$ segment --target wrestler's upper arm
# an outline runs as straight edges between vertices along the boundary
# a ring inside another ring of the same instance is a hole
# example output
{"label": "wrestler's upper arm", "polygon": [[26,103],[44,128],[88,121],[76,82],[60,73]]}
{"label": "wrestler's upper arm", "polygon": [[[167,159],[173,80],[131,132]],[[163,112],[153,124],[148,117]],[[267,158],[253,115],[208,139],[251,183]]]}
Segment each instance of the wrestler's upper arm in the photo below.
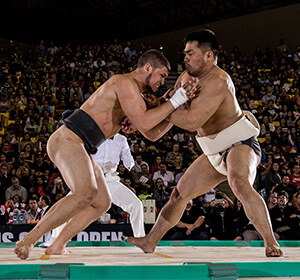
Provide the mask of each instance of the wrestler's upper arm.
{"label": "wrestler's upper arm", "polygon": [[117,95],[123,111],[125,114],[134,125],[135,126],[139,129],[141,128],[141,122],[146,111],[147,110],[146,105],[139,93],[139,89],[137,85],[131,80],[125,77],[120,76],[120,80],[117,86]]}

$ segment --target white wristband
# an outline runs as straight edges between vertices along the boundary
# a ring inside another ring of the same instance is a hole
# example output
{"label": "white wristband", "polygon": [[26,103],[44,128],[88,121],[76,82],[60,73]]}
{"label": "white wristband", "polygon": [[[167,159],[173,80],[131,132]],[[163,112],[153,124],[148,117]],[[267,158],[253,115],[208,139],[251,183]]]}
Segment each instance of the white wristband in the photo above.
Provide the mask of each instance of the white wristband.
{"label": "white wristband", "polygon": [[180,87],[180,88],[176,90],[175,94],[169,99],[171,103],[174,108],[175,109],[176,109],[181,105],[185,103],[188,99],[186,95],[186,90],[184,88]]}

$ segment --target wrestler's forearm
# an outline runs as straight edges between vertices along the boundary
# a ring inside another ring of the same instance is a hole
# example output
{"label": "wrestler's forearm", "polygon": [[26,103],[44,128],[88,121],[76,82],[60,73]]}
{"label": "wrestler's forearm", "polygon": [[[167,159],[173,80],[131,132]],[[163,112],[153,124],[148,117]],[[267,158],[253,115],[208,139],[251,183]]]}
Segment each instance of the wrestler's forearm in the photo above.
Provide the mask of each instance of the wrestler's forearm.
{"label": "wrestler's forearm", "polygon": [[173,125],[173,124],[165,120],[164,120],[153,128],[145,132],[146,131],[142,132],[142,133],[146,138],[152,141],[156,141],[162,137],[166,132],[170,130],[170,129]]}
{"label": "wrestler's forearm", "polygon": [[187,109],[183,110],[179,109],[175,111],[166,119],[169,121],[169,122],[183,129],[191,131],[196,131],[197,129],[195,126],[194,122],[191,120],[193,119],[191,115],[189,114],[189,110]]}

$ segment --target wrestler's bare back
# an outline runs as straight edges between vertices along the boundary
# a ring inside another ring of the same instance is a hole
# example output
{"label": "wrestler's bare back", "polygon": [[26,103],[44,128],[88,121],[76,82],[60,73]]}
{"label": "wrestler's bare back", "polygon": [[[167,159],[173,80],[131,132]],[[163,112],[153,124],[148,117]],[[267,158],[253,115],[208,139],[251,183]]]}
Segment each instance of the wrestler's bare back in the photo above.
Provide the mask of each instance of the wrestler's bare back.
{"label": "wrestler's bare back", "polygon": [[[199,126],[195,127],[194,131],[197,130],[199,136],[211,135],[224,129],[237,121],[241,116],[241,111],[236,98],[234,85],[229,75],[217,66],[213,66],[212,70],[202,77],[198,79],[198,83],[201,87],[201,91],[198,97],[192,100],[190,107],[201,120],[199,120]],[[182,83],[185,83],[190,80],[196,79],[192,77],[185,71],[178,80]]]}

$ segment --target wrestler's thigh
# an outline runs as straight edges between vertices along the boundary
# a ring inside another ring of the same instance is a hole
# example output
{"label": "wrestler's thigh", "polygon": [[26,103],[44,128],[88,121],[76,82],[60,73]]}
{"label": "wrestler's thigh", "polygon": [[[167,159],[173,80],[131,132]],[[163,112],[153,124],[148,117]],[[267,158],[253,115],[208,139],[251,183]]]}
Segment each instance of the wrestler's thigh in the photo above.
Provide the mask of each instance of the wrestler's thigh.
{"label": "wrestler's thigh", "polygon": [[97,193],[97,197],[95,197],[93,204],[94,207],[97,207],[98,203],[100,205],[106,204],[109,200],[109,203],[110,205],[111,197],[105,178],[102,170],[99,164],[92,158],[91,158],[94,171],[93,173],[94,173],[98,191]]}
{"label": "wrestler's thigh", "polygon": [[190,199],[203,194],[207,192],[216,186],[220,183],[226,180],[226,177],[215,170],[205,155],[202,155],[194,161],[188,168],[184,174],[180,179],[177,186],[177,189],[181,196],[186,199]]}
{"label": "wrestler's thigh", "polygon": [[58,168],[62,175],[67,185],[73,193],[85,193],[89,189],[95,189],[97,188],[93,165],[90,157],[87,153],[82,143],[71,138],[65,137],[67,138],[60,141],[59,145],[56,145],[55,150],[51,155],[51,159],[55,164]]}
{"label": "wrestler's thigh", "polygon": [[233,179],[237,178],[248,181],[252,185],[255,179],[256,175],[257,166],[260,160],[257,154],[253,150],[252,148],[247,145],[242,144],[234,147],[230,151],[227,157],[226,163],[227,163],[228,178],[229,184]]}

